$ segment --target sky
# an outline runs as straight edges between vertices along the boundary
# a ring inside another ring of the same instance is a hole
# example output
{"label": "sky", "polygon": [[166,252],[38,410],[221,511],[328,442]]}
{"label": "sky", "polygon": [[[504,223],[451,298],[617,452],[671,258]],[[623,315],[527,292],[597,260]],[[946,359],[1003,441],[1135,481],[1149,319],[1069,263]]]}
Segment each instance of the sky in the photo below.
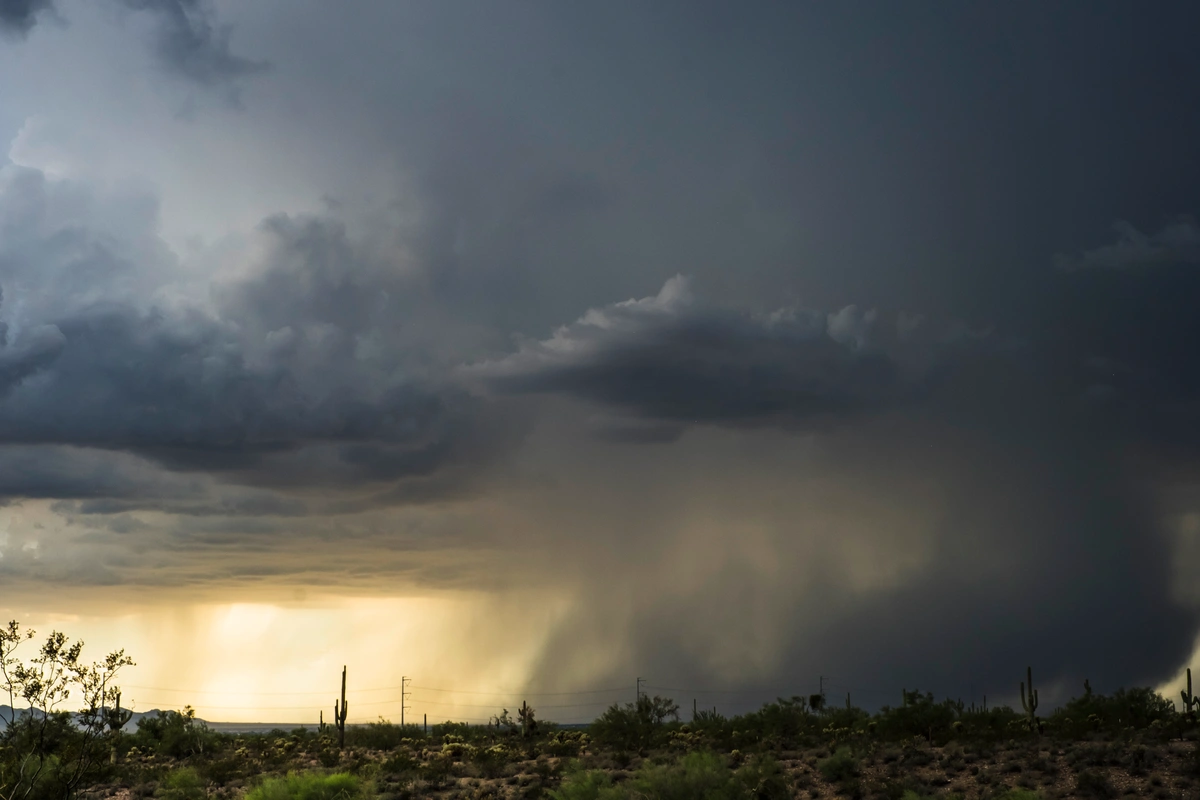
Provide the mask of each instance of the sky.
{"label": "sky", "polygon": [[399,719],[404,684],[409,718],[482,720],[527,698],[543,717],[575,723],[646,690],[729,712],[820,689],[869,709],[898,702],[903,688],[1014,706],[1028,665],[1046,708],[1082,691],[1154,685],[1174,697],[1184,668],[1199,665],[1200,436],[1200,52],[1192,44],[1200,13],[1192,3],[854,3],[370,1],[262,0],[0,0],[0,615],[85,640],[93,658],[123,646],[138,664],[125,674],[126,701],[138,710],[192,705],[208,720],[314,722],[348,669],[351,720]]}

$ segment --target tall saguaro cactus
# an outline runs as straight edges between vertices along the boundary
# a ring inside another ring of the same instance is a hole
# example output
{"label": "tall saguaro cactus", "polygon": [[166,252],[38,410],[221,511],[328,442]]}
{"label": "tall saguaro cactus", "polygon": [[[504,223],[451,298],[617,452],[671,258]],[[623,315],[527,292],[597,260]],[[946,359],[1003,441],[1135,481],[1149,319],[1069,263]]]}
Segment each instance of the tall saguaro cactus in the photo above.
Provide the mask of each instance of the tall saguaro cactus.
{"label": "tall saguaro cactus", "polygon": [[1192,694],[1192,687],[1191,672],[1190,667],[1187,670],[1187,689],[1180,692],[1181,693],[1187,716],[1190,721],[1195,721],[1195,716],[1196,708],[1200,706],[1200,698]]}
{"label": "tall saguaro cactus", "polygon": [[[1020,684],[1021,697],[1023,709],[1028,716],[1028,721],[1031,731],[1037,731],[1037,722],[1036,711],[1038,704],[1038,695],[1037,690],[1033,688],[1031,672],[1031,667],[1027,667],[1027,684],[1024,682]],[[1025,691],[1028,683],[1028,693]]]}
{"label": "tall saguaro cactus", "polygon": [[535,710],[528,706],[527,702],[523,701],[522,706],[518,712],[521,723],[523,737],[528,737],[536,732],[537,725],[535,717]]}
{"label": "tall saguaro cactus", "polygon": [[121,708],[121,692],[117,691],[115,695],[115,703],[113,708],[105,711],[105,721],[110,731],[113,741],[110,756],[110,763],[115,764],[117,759],[117,743],[123,728],[132,718],[132,711]]}
{"label": "tall saguaro cactus", "polygon": [[345,726],[348,710],[348,704],[346,700],[346,668],[344,665],[342,677],[340,708],[337,700],[335,698],[334,719],[338,732],[338,745],[339,749],[344,748]]}

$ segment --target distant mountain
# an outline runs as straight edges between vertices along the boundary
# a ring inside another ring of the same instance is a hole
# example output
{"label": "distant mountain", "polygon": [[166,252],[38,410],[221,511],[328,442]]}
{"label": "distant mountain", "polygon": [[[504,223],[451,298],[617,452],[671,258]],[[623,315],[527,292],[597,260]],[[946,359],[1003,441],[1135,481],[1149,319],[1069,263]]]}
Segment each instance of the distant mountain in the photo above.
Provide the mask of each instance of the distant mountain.
{"label": "distant mountain", "polygon": [[[7,726],[9,720],[26,713],[27,709],[16,709],[14,714],[14,709],[7,705],[0,705],[0,730]],[[129,722],[121,729],[126,732],[134,732],[137,728],[137,722],[144,717],[149,716],[153,716],[159,713],[159,709],[153,709],[146,712],[133,712]]]}

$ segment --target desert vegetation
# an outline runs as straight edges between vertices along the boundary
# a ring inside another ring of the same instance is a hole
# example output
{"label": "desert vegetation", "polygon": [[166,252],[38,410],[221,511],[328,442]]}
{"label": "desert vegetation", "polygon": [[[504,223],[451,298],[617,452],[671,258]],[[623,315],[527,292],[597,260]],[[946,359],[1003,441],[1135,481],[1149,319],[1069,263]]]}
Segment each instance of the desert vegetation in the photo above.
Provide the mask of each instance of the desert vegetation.
{"label": "desert vegetation", "polygon": [[0,738],[0,800],[94,799],[399,800],[406,798],[548,798],[571,800],[777,798],[911,800],[938,798],[1028,800],[1076,797],[1099,800],[1140,796],[1162,799],[1200,797],[1200,732],[1189,674],[1181,711],[1168,699],[1144,687],[1098,694],[1085,682],[1080,695],[1041,717],[1031,668],[1019,682],[1023,708],[970,706],[905,689],[896,704],[872,714],[850,705],[829,704],[823,695],[779,699],[749,713],[730,717],[703,710],[684,722],[674,701],[653,695],[610,707],[588,727],[567,729],[538,717],[535,708],[523,703],[515,718],[500,710],[489,724],[398,725],[383,719],[364,725],[345,725],[341,697],[335,725],[238,735],[213,731],[190,709],[159,711],[139,719],[134,732],[122,732],[130,713],[122,709],[116,677],[132,661],[119,651],[94,664],[82,661],[82,646],[55,632],[35,649],[32,634],[13,623],[0,631],[0,688],[11,700]]}

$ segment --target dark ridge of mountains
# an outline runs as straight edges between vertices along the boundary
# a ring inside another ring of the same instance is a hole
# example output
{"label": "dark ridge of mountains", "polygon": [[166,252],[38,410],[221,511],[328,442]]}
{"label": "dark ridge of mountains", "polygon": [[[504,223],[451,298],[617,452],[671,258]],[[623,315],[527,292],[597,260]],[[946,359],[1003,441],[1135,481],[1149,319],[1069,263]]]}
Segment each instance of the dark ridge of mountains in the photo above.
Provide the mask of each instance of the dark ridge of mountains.
{"label": "dark ridge of mountains", "polygon": [[[7,727],[9,720],[20,716],[28,712],[28,709],[15,709],[8,705],[4,704],[0,704],[0,729]],[[129,722],[121,729],[126,732],[134,732],[137,728],[137,721],[146,716],[155,716],[159,711],[159,709],[155,709],[145,712],[133,712]]]}

